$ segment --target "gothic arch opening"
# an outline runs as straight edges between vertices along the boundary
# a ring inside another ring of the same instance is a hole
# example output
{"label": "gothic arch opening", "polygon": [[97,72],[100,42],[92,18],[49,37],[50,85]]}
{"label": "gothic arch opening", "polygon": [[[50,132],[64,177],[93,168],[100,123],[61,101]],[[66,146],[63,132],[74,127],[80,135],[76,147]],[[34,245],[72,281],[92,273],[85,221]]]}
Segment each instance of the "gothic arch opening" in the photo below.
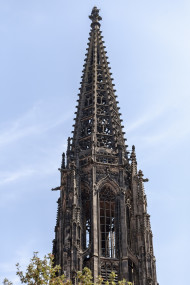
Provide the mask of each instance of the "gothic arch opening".
{"label": "gothic arch opening", "polygon": [[90,196],[89,189],[85,187],[86,188],[82,188],[81,195],[82,200],[83,218],[83,248],[84,250],[88,248],[90,244],[91,240],[91,226],[90,228],[91,222],[91,209]]}
{"label": "gothic arch opening", "polygon": [[99,197],[100,219],[100,245],[101,255],[102,257],[111,258],[116,258],[116,227],[116,195],[112,188],[111,188],[109,184],[105,184],[102,188],[99,193]]}
{"label": "gothic arch opening", "polygon": [[127,239],[128,245],[131,249],[131,214],[129,205],[126,205],[126,214],[127,230]]}
{"label": "gothic arch opening", "polygon": [[138,284],[139,280],[138,279],[137,268],[135,264],[132,260],[133,259],[129,259],[128,262],[128,266],[129,278],[129,282],[131,282],[133,284]]}
{"label": "gothic arch opening", "polygon": [[83,231],[82,238],[82,247],[84,252],[82,264],[82,267],[87,267],[91,268],[90,264],[90,260],[89,251],[91,240],[91,205],[90,192],[88,187],[85,186],[87,185],[81,185],[81,189],[82,215],[82,220],[83,224],[82,231]]}

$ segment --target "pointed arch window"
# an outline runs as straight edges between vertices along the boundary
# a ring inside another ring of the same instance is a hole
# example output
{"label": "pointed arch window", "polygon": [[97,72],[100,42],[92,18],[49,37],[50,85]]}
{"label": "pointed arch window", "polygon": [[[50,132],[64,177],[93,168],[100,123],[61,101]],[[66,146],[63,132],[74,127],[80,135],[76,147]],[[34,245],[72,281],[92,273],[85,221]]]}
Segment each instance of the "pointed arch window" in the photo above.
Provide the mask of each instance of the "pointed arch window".
{"label": "pointed arch window", "polygon": [[137,280],[137,276],[136,269],[135,265],[131,259],[128,260],[128,265],[129,279],[129,283],[130,281],[133,285],[136,284]]}
{"label": "pointed arch window", "polygon": [[82,195],[83,213],[83,248],[86,249],[89,247],[91,239],[91,211],[90,200],[90,196],[89,189],[86,188],[82,189]]}
{"label": "pointed arch window", "polygon": [[131,249],[132,244],[131,231],[131,198],[127,196],[125,197],[126,207],[126,215],[127,231],[127,239],[128,245]]}
{"label": "pointed arch window", "polygon": [[115,227],[116,229],[115,222],[115,199],[116,197],[113,191],[110,186],[106,185],[107,186],[104,186],[100,192],[99,201],[100,199],[100,220],[101,250],[101,255],[104,257],[112,258],[116,258],[116,237],[115,232],[116,234]]}

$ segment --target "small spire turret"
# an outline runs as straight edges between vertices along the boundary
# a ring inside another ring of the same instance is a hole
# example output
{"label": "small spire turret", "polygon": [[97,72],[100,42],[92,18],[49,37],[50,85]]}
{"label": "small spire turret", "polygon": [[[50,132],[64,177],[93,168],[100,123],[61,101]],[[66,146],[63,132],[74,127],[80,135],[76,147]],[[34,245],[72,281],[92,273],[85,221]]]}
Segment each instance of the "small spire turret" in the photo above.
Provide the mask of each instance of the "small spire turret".
{"label": "small spire turret", "polygon": [[136,156],[135,147],[133,144],[132,148],[131,157],[131,161],[132,173],[133,175],[137,175],[137,163]]}
{"label": "small spire turret", "polygon": [[62,156],[62,160],[61,167],[63,169],[65,169],[65,153],[63,152]]}

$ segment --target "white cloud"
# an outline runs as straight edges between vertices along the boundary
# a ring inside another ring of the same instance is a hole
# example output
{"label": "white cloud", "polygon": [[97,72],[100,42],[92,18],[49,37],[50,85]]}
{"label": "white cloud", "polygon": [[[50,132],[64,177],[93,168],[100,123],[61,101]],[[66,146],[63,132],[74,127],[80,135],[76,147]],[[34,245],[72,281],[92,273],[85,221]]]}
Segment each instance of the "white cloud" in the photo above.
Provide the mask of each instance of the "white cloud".
{"label": "white cloud", "polygon": [[[144,141],[144,144],[149,145],[154,145],[159,144],[165,142],[167,147],[167,140],[169,145],[170,144],[171,147],[171,142],[172,140],[172,145],[177,144],[178,144],[182,141],[180,140],[186,139],[189,134],[190,134],[190,129],[188,125],[187,128],[183,128],[179,123],[177,124],[175,123],[171,125],[168,125],[166,129],[155,134],[156,133],[148,135],[141,137],[142,141]],[[183,122],[182,123],[183,125]]]}
{"label": "white cloud", "polygon": [[13,142],[21,140],[23,138],[30,136],[38,135],[48,131],[62,124],[68,120],[71,116],[70,112],[66,112],[66,113],[61,115],[56,113],[55,117],[46,110],[47,106],[43,107],[43,103],[39,102],[32,108],[18,119],[13,121],[6,124],[1,132],[0,137],[0,147],[7,146],[8,143],[13,143]]}
{"label": "white cloud", "polygon": [[21,170],[14,172],[0,172],[0,185],[6,184],[8,183],[15,182],[15,181],[25,177],[33,175],[35,172],[35,170],[33,169],[21,169]]}
{"label": "white cloud", "polygon": [[7,188],[5,190],[5,185],[11,185],[11,184],[15,186],[15,184],[18,180],[22,179],[27,178],[35,173],[35,171],[31,169],[20,169],[20,170],[9,172],[0,172],[0,209],[2,206],[2,208],[6,207],[7,203],[11,203],[9,202],[13,201],[15,202],[20,196],[19,193],[25,190],[21,189],[23,188],[18,187],[18,188],[13,187]]}
{"label": "white cloud", "polygon": [[163,113],[167,108],[167,105],[157,106],[156,110],[153,108],[149,108],[145,113],[141,114],[139,118],[138,117],[136,121],[130,123],[129,126],[130,127],[127,127],[125,131],[126,131],[128,135],[128,133],[133,132],[137,129],[138,129],[143,126],[149,122],[154,120],[162,115]]}
{"label": "white cloud", "polygon": [[139,141],[142,147],[148,147],[152,145],[157,146],[155,145],[164,143],[166,150],[169,147],[176,145],[186,140],[190,140],[190,125],[188,122],[190,121],[189,104],[189,97],[186,101],[187,93],[186,91],[180,96],[173,91],[173,98],[170,96],[166,97],[164,103],[161,102],[155,109],[155,104],[147,108],[144,112],[140,114],[135,121],[130,123],[128,128],[126,128],[126,133],[129,138],[134,142]]}

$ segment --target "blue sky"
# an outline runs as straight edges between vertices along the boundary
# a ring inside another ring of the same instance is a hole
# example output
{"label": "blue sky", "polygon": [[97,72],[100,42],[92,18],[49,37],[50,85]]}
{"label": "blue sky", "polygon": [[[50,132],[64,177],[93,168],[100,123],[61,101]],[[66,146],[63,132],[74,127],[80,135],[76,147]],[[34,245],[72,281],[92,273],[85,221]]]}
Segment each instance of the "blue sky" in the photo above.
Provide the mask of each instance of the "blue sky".
{"label": "blue sky", "polygon": [[129,146],[136,145],[138,167],[150,181],[145,186],[154,239],[154,249],[157,261],[158,282],[163,285],[188,284],[188,275],[190,247],[189,242],[190,229],[189,222],[189,208],[190,114],[189,108],[190,104],[190,1],[162,0],[158,1],[148,0],[104,0],[98,1],[80,0],[35,0],[31,1],[17,0],[0,0],[0,35],[1,39],[0,52],[0,212],[0,283],[6,276],[19,285],[15,272],[15,263],[19,261],[24,267],[32,256],[33,251],[39,251],[41,256],[51,251],[55,224],[58,193],[50,191],[52,187],[58,186],[60,182],[59,168],[61,163],[61,154],[66,148],[67,137],[71,134],[77,96],[87,45],[90,23],[88,17],[94,4],[101,9],[102,29],[119,101]]}

